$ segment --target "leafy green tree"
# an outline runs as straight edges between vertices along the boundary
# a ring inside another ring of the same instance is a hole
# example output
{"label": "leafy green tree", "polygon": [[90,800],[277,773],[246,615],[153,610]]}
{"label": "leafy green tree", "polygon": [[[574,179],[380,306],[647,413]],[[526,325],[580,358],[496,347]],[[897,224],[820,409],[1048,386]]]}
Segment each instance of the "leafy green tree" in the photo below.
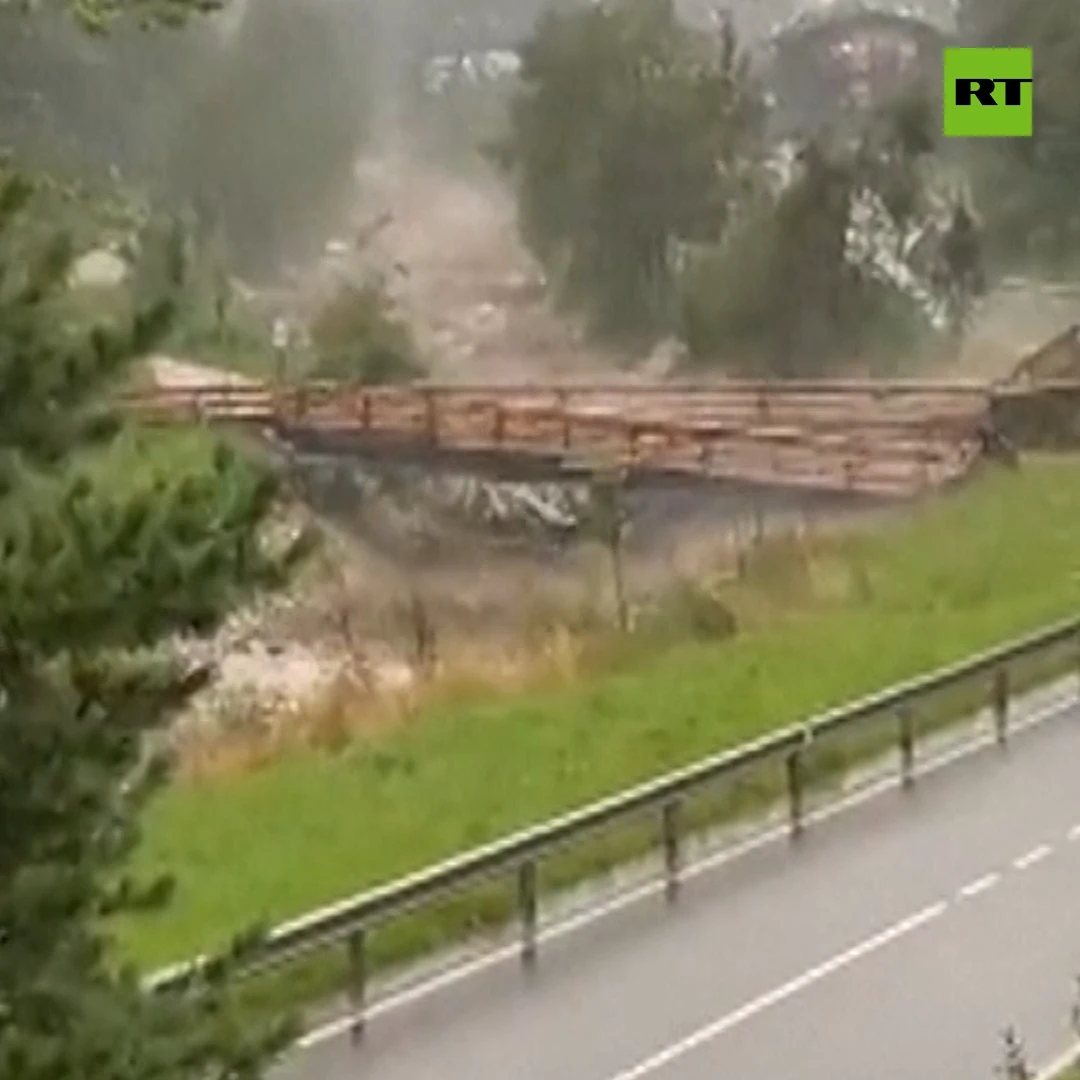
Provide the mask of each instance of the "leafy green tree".
{"label": "leafy green tree", "polygon": [[52,0],[56,5],[68,8],[89,31],[105,32],[121,19],[134,20],[144,27],[183,25],[192,15],[209,13],[221,9],[227,0]]}
{"label": "leafy green tree", "polygon": [[[371,5],[329,1],[313,5],[281,0],[250,0],[230,34],[206,19],[184,17],[224,5],[208,0],[74,0],[41,0],[29,15],[0,1],[0,140],[53,166],[56,159],[105,172],[114,167],[178,209],[196,210],[206,228],[222,236],[236,272],[253,277],[272,274],[284,260],[306,257],[320,249],[332,222],[352,190],[354,161],[369,127]],[[143,32],[143,28],[177,28],[174,32]]]}
{"label": "leafy green tree", "polygon": [[185,671],[147,651],[171,631],[210,629],[242,592],[282,581],[304,543],[269,546],[263,529],[275,500],[274,485],[224,447],[143,433],[124,425],[110,406],[134,359],[150,349],[170,325],[182,272],[179,243],[146,244],[134,314],[91,326],[61,318],[73,248],[65,235],[52,235],[28,250],[29,219],[36,213],[34,182],[7,168],[0,175],[0,1080],[245,1080],[259,1076],[290,1034],[284,1024],[256,1030],[240,1020],[222,988],[228,963],[213,966],[181,990],[149,996],[110,945],[110,918],[166,903],[170,881],[134,881],[126,869],[142,805],[165,777],[165,761],[153,737],[207,673]]}
{"label": "leafy green tree", "polygon": [[965,324],[975,298],[983,294],[986,287],[982,234],[970,211],[962,202],[954,208],[950,224],[942,240],[936,281],[949,301],[950,316],[954,331],[960,332]]}
{"label": "leafy green tree", "polygon": [[932,148],[923,107],[906,102],[878,118],[852,141],[814,138],[800,149],[795,176],[777,191],[758,193],[720,242],[693,260],[684,280],[684,333],[692,354],[699,360],[720,359],[750,371],[785,377],[816,375],[839,363],[888,351],[885,335],[913,317],[913,306],[878,273],[872,261],[850,258],[849,241],[857,207],[876,199],[896,226],[897,249],[924,202],[920,161]]}
{"label": "leafy green tree", "polygon": [[184,91],[179,75],[201,56],[210,54],[202,20],[194,20],[182,34],[143,33],[143,27],[180,25],[185,15],[214,7],[203,0],[79,0],[70,4],[67,0],[0,0],[0,139],[24,152],[30,150],[51,160],[61,155],[100,167],[116,166],[126,172],[146,163],[152,150],[161,143],[170,115]]}
{"label": "leafy green tree", "polygon": [[312,374],[317,378],[354,380],[373,385],[402,382],[419,378],[424,374],[413,339],[406,325],[395,316],[385,292],[377,281],[362,284],[346,283],[320,311],[311,328],[311,343],[317,359]]}
{"label": "leafy green tree", "polygon": [[543,18],[523,48],[522,87],[511,104],[508,136],[497,152],[516,182],[522,233],[569,305],[590,317],[598,331],[626,336],[654,334],[671,328],[676,315],[672,255],[677,242],[719,237],[744,178],[740,170],[744,149],[758,134],[762,105],[729,24],[720,38],[688,30],[678,20],[671,0],[617,0]]}
{"label": "leafy green tree", "polygon": [[915,91],[890,102],[872,116],[861,136],[856,154],[863,187],[874,192],[896,226],[897,254],[903,252],[911,225],[925,207],[925,186],[924,164],[938,148],[938,110],[924,93]]}

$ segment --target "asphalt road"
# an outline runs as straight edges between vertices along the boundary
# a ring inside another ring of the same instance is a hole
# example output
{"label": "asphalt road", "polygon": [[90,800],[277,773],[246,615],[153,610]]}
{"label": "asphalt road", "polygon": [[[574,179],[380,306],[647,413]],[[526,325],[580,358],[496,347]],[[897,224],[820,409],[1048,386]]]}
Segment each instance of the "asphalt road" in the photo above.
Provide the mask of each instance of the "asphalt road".
{"label": "asphalt road", "polygon": [[1034,1065],[1054,1057],[1066,1046],[1074,977],[1080,973],[1080,710],[1072,708],[1061,718],[1030,731],[1007,750],[976,754],[921,780],[912,793],[890,792],[811,828],[797,844],[774,843],[687,883],[674,911],[657,898],[643,901],[541,946],[539,968],[526,977],[515,963],[502,964],[372,1020],[363,1046],[354,1050],[343,1035],[316,1040],[282,1065],[275,1080],[719,1080],[877,1080],[991,1080],[1000,1058],[1000,1031],[1011,1022],[1023,1033]]}

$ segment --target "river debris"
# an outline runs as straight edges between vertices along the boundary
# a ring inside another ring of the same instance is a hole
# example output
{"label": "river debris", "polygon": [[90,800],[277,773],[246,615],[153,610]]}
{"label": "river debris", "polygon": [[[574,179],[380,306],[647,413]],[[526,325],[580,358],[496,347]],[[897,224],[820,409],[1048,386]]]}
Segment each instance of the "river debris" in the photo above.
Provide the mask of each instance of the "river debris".
{"label": "river debris", "polygon": [[307,484],[322,498],[330,500],[339,511],[389,503],[419,523],[435,528],[439,522],[500,535],[547,540],[563,540],[580,534],[590,520],[590,493],[588,484],[552,481],[528,483],[482,479],[474,475],[432,472],[415,467],[377,468],[331,459],[301,462]]}

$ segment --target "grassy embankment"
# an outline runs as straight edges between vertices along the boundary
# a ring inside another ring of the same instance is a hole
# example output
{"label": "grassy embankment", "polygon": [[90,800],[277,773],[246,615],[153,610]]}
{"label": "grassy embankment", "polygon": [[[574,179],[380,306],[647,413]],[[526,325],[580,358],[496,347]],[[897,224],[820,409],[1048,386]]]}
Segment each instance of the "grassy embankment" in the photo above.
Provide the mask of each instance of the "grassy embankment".
{"label": "grassy embankment", "polygon": [[[273,922],[380,882],[826,707],[955,659],[1080,609],[1080,462],[1028,462],[1020,474],[991,474],[957,497],[927,504],[909,519],[864,533],[771,552],[744,581],[728,586],[727,598],[740,619],[740,633],[726,642],[687,641],[635,656],[633,664],[587,679],[495,700],[435,702],[408,723],[360,738],[338,752],[297,751],[257,772],[173,785],[150,810],[141,868],[167,868],[180,878],[176,903],[165,914],[120,927],[123,946],[147,968],[214,946],[258,918]],[[506,891],[493,889],[375,938],[378,959],[401,956],[507,908]],[[548,883],[581,875],[614,856],[640,850],[648,838],[639,830],[602,854],[587,852],[550,869]],[[327,986],[325,970],[311,985]]]}

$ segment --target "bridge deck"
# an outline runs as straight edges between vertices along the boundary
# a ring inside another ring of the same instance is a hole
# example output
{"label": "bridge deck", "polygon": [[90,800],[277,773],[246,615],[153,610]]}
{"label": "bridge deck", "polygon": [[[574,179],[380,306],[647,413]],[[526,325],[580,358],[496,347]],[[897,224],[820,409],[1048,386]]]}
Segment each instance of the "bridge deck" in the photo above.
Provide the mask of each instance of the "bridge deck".
{"label": "bridge deck", "polygon": [[441,458],[467,463],[470,458],[549,463],[570,470],[622,467],[636,473],[676,474],[770,486],[904,498],[960,480],[979,458],[990,398],[987,387],[966,383],[835,382],[781,384],[742,382],[714,385],[592,385],[553,387],[467,387],[422,385],[376,388],[322,382],[283,386],[265,383],[156,386],[130,391],[124,404],[148,423],[172,423],[189,419],[273,430],[280,441],[360,456]]}

